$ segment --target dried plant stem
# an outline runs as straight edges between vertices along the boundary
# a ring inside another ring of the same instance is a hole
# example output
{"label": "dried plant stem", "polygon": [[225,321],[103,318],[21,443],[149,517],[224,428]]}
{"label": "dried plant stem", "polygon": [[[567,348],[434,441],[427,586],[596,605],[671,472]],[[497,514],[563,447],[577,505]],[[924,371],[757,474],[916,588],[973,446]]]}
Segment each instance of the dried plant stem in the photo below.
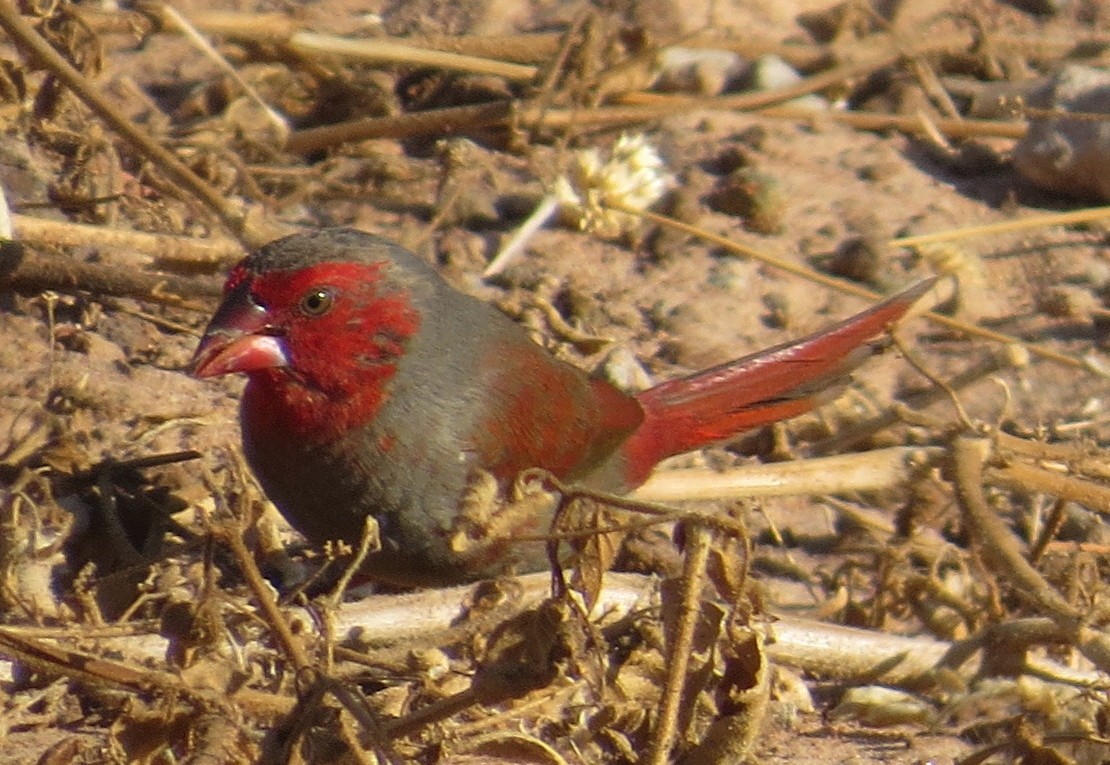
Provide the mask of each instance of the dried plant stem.
{"label": "dried plant stem", "polygon": [[264,580],[243,540],[240,528],[235,523],[226,523],[214,528],[215,534],[229,547],[239,566],[240,570],[277,640],[296,670],[300,671],[311,667],[308,656],[300,642],[296,639],[285,616],[279,608],[269,584]]}
{"label": "dried plant stem", "polygon": [[241,258],[244,254],[241,242],[233,239],[202,239],[109,228],[100,226],[52,220],[17,214],[12,216],[16,237],[23,243],[33,242],[53,245],[94,247],[109,250],[118,250],[130,253],[141,253],[145,260],[153,259],[160,263],[181,263],[194,270],[198,268],[214,268]]}
{"label": "dried plant stem", "polygon": [[[929,681],[938,667],[949,666],[968,678],[977,671],[977,662],[964,667],[976,651],[989,650],[996,641],[973,638],[959,643],[949,643],[925,636],[910,637],[830,624],[782,614],[759,628],[767,634],[766,649],[769,660],[821,678],[852,682],[868,682],[910,687]],[[122,660],[110,660],[54,647],[55,640],[72,640],[72,629],[0,628],[0,656],[49,673],[73,677],[96,686],[107,684],[140,693],[156,689],[188,698],[191,692],[179,676],[148,669],[137,670],[125,663],[159,662],[166,656],[167,639],[156,633],[118,635],[101,634],[97,642],[104,650],[118,653]],[[343,605],[337,616],[337,639],[354,638],[363,643],[406,644],[451,633],[452,626],[474,600],[474,585],[396,595],[376,595]],[[658,581],[641,575],[609,573],[594,612],[615,620],[648,606],[657,596]],[[294,699],[242,687],[230,699],[255,719],[272,721],[287,716],[295,707]],[[1026,656],[1025,670],[1041,677],[1082,687],[1099,686],[1106,678],[1101,673],[1064,666],[1049,659]],[[506,616],[533,608],[550,595],[550,574],[538,573],[515,578],[520,590]],[[1025,642],[1057,642],[1067,639],[1056,626],[1033,633]],[[292,617],[310,622],[310,614],[291,608]],[[0,674],[10,677],[10,665],[0,664]],[[1009,628],[1008,624],[991,627],[995,630]]]}
{"label": "dried plant stem", "polygon": [[[949,138],[966,137],[988,137],[1021,138],[1028,128],[1024,122],[989,120],[936,120],[926,126],[917,116],[896,115],[855,111],[822,110],[786,104],[755,109],[751,113],[761,117],[802,121],[811,123],[832,122],[866,130],[897,130],[912,134],[923,134],[934,128]],[[520,122],[525,125],[540,125],[549,129],[566,129],[573,125],[600,127],[643,123],[675,116],[677,106],[669,105],[619,105],[577,110],[553,109],[534,113],[526,107],[522,108]],[[736,111],[740,110],[719,105],[710,98],[705,98],[686,106],[686,111],[693,109]],[[774,101],[769,97],[763,97],[762,101]]]}
{"label": "dried plant stem", "polygon": [[[272,721],[288,713],[293,707],[292,699],[241,687],[229,695],[216,695],[211,688],[193,688],[176,673],[134,667],[117,660],[104,658],[53,644],[46,639],[26,636],[18,628],[0,627],[0,655],[49,676],[65,676],[91,687],[120,689],[142,694],[157,692],[167,698],[183,699],[207,710],[226,703],[229,716],[231,704],[257,719]],[[109,642],[116,641],[132,661],[137,659],[136,652],[124,649],[129,638],[112,638]],[[165,640],[160,637],[161,653],[149,655],[146,660],[157,660],[165,657]],[[72,640],[73,634],[71,628],[65,639]]]}
{"label": "dried plant stem", "polygon": [[1049,443],[1027,439],[998,431],[994,436],[1000,448],[1008,452],[1014,452],[1031,459],[1053,461],[1066,463],[1070,469],[1077,473],[1110,480],[1110,458],[1094,444],[1080,441],[1063,443]]}
{"label": "dried plant stem", "polygon": [[[436,109],[387,117],[363,118],[294,132],[284,148],[295,153],[309,153],[342,143],[377,138],[399,138],[438,133],[450,134],[492,127],[516,125],[532,129],[565,130],[571,128],[595,128],[634,125],[675,116],[674,105],[629,105],[603,106],[590,109],[543,109],[531,102],[517,106],[511,101],[493,101],[482,104]],[[761,109],[753,113],[764,117],[812,122],[830,121],[870,130],[899,130],[914,134],[926,132],[927,128],[918,117],[857,112],[822,111],[786,105]],[[1017,138],[1025,134],[1025,123],[987,120],[937,120],[930,124],[948,137],[987,136]],[[695,104],[695,108],[735,111],[703,98]]]}
{"label": "dried plant stem", "polygon": [[142,692],[154,690],[178,694],[186,698],[195,697],[180,679],[169,674],[143,669],[136,669],[118,662],[88,656],[82,653],[47,643],[41,639],[24,636],[15,629],[3,628],[0,632],[0,653],[48,675],[55,675],[62,671],[69,677],[94,687],[111,687]]}
{"label": "dried plant stem", "polygon": [[495,257],[488,264],[482,273],[482,279],[488,279],[504,271],[523,250],[529,240],[537,231],[548,223],[559,209],[559,202],[557,197],[552,194],[547,194],[526,220],[514,233],[510,239]]}
{"label": "dried plant stem", "polygon": [[703,523],[692,521],[687,526],[687,531],[681,592],[682,601],[678,608],[675,626],[666,647],[666,682],[661,697],[656,726],[652,732],[649,753],[646,762],[650,765],[666,765],[670,760],[670,755],[678,729],[678,721],[683,699],[695,630],[701,611],[701,599],[713,537],[711,529]]}
{"label": "dried plant stem", "polygon": [[0,288],[28,291],[55,290],[63,291],[78,290],[100,295],[132,298],[207,313],[212,310],[212,303],[222,292],[216,279],[195,279],[136,271],[132,268],[108,264],[83,263],[70,257],[33,251],[16,242],[9,242],[0,247]]}
{"label": "dried plant stem", "polygon": [[512,102],[502,101],[402,114],[397,116],[360,119],[296,131],[290,137],[285,147],[287,151],[295,153],[309,153],[345,142],[366,140],[374,138],[402,138],[433,133],[446,135],[509,123],[512,112]]}
{"label": "dried plant stem", "polygon": [[548,66],[557,54],[566,37],[565,32],[539,32],[501,35],[428,35],[405,38],[404,42],[418,47],[521,64],[534,64]]}
{"label": "dried plant stem", "polygon": [[1015,461],[1004,467],[988,470],[986,474],[988,481],[1026,492],[1047,492],[1064,499],[1080,503],[1086,507],[1105,516],[1110,516],[1110,488],[1088,481],[1076,478],[1043,468]]}
{"label": "dried plant stem", "polygon": [[936,119],[926,123],[917,115],[901,115],[856,111],[815,110],[786,104],[756,111],[759,116],[777,119],[798,120],[815,123],[832,122],[863,130],[880,131],[896,130],[913,135],[925,135],[935,130],[947,138],[988,137],[1018,139],[1024,136],[1027,131],[1027,124],[1022,121],[967,119]]}
{"label": "dried plant stem", "polygon": [[75,68],[58,53],[22,16],[14,3],[9,0],[0,0],[0,26],[17,46],[56,76],[80,98],[91,110],[136,149],[157,164],[174,182],[179,183],[206,205],[233,232],[252,244],[260,243],[266,237],[254,237],[249,230],[246,213],[201,179],[185,164],[122,114]]}
{"label": "dried plant stem", "polygon": [[396,63],[468,72],[502,77],[508,80],[525,82],[533,80],[539,71],[538,67],[424,48],[383,38],[353,39],[301,31],[290,36],[285,42],[288,47],[303,55],[325,55],[354,61]]}
{"label": "dried plant stem", "polygon": [[941,242],[954,241],[975,237],[1006,233],[1031,228],[1071,225],[1110,218],[1110,207],[1097,207],[1059,213],[1045,214],[1017,220],[999,222],[977,226],[942,231],[929,234],[896,238],[891,240],[889,244],[894,247],[913,247]]}
{"label": "dried plant stem", "polygon": [[988,504],[982,490],[986,465],[992,449],[990,440],[981,437],[961,436],[955,439],[952,447],[953,473],[956,495],[979,553],[988,567],[1006,579],[1022,599],[1044,612],[1073,643],[1082,654],[1104,672],[1110,671],[1110,636],[1085,624],[1083,614],[1059,594],[1026,559],[1014,534]]}
{"label": "dried plant stem", "polygon": [[[682,39],[683,47],[729,50],[750,59],[769,53],[777,55],[796,68],[812,70],[829,61],[842,60],[842,67],[855,66],[859,74],[866,74],[891,65],[904,58],[934,56],[940,53],[956,54],[986,44],[992,53],[1011,53],[1051,60],[1059,59],[1084,46],[1104,47],[1109,36],[1096,33],[1049,36],[1042,32],[1034,34],[1009,34],[993,31],[985,42],[979,33],[957,31],[950,34],[927,37],[919,43],[906,46],[888,34],[878,34],[840,46],[790,43],[756,34],[730,35],[708,30]],[[520,63],[545,64],[555,55],[562,38],[560,33],[539,32],[502,35],[433,35],[404,38],[404,42],[413,46]],[[208,11],[192,14],[191,22],[207,34],[237,39],[279,43],[300,31],[304,26],[290,14]],[[106,12],[81,6],[75,9],[83,20],[98,31],[117,31],[129,33],[143,20],[141,13],[122,11]],[[158,8],[144,12],[157,14]]]}
{"label": "dried plant stem", "polygon": [[1079,611],[1059,595],[1029,563],[1020,548],[1020,544],[1012,532],[987,502],[982,492],[986,462],[991,453],[991,442],[983,437],[958,436],[952,444],[952,457],[956,494],[972,537],[980,554],[989,568],[1009,580],[1021,597],[1063,623],[1062,627],[1072,633],[1078,628],[1081,618]]}
{"label": "dried plant stem", "polygon": [[809,494],[816,495],[878,490],[906,484],[921,464],[940,459],[945,451],[940,447],[890,447],[866,452],[759,465],[741,466],[722,471],[703,469],[659,471],[630,495],[632,499],[657,503],[732,499]]}
{"label": "dried plant stem", "polygon": [[[549,64],[565,38],[562,32],[530,32],[525,33],[494,35],[425,35],[402,38],[399,42],[414,47],[521,64]],[[190,19],[195,26],[207,34],[241,40],[280,43],[301,31],[304,27],[294,16],[280,13],[255,13],[207,11],[190,14]],[[774,38],[754,36],[735,37],[714,33],[707,33],[684,38],[683,45],[687,47],[732,50],[751,59],[770,52],[778,55],[793,66],[810,70],[828,60],[834,53],[826,46],[797,43],[784,43]],[[122,11],[106,12],[81,6],[74,10],[89,26],[97,31],[130,33],[144,20],[140,13]],[[158,13],[159,8],[147,12]]]}
{"label": "dried plant stem", "polygon": [[[907,45],[895,34],[878,35],[866,40],[852,41],[851,47],[821,46],[785,46],[780,43],[770,47],[758,40],[754,42],[743,36],[731,39],[710,36],[687,44],[732,50],[749,59],[770,51],[788,59],[792,50],[800,53],[811,68],[822,59],[842,59],[842,63],[787,87],[768,91],[729,94],[710,98],[650,92],[631,92],[617,97],[616,103],[667,106],[673,110],[697,107],[748,111],[780,103],[846,83],[897,65],[901,62],[926,60],[939,54],[968,51],[984,43],[970,32],[957,32],[950,35],[925,38],[919,43]],[[1027,55],[1033,50],[1053,49],[1048,58],[1060,58],[1083,43],[1077,40],[1064,38],[1049,39],[1039,35],[1017,35],[991,34],[989,43],[992,51],[1007,50]],[[1101,47],[1107,44],[1107,35],[1089,35],[1082,42]],[[943,120],[948,127],[963,120]],[[910,116],[904,124],[916,119]],[[909,130],[917,133],[920,126]]]}
{"label": "dried plant stem", "polygon": [[1007,367],[1007,353],[999,351],[945,381],[947,389],[933,385],[923,392],[904,399],[899,403],[872,417],[852,425],[830,437],[814,444],[807,450],[809,454],[819,455],[824,454],[834,455],[839,454],[878,433],[904,420],[907,407],[913,410],[923,410],[949,397],[951,391],[959,391]]}
{"label": "dried plant stem", "polygon": [[[984,641],[951,643],[924,636],[912,637],[831,624],[784,614],[759,628],[767,634],[766,648],[769,659],[824,679],[912,686],[929,677],[939,666],[960,667]],[[337,639],[382,645],[407,644],[453,633],[451,628],[474,600],[474,585],[401,594],[375,595],[343,605],[337,616]],[[616,620],[648,606],[657,596],[658,580],[640,575],[608,573],[594,612]],[[167,640],[159,634],[101,635],[99,644],[133,662],[157,661],[165,657]],[[1079,686],[1094,686],[1106,680],[1102,673],[1066,667],[1046,658],[1026,657],[1028,671]],[[550,595],[550,574],[538,573],[514,578],[519,590],[504,617],[533,608]],[[68,628],[49,630],[41,628],[5,628],[0,631],[0,654],[10,659],[20,656],[8,639],[9,635],[32,635],[43,641],[72,639]],[[276,717],[290,712],[293,700],[242,689],[256,715]],[[1040,636],[1047,643],[1065,639],[1057,627]],[[308,612],[290,608],[293,618],[311,621]],[[976,666],[961,668],[961,674],[973,675]]]}

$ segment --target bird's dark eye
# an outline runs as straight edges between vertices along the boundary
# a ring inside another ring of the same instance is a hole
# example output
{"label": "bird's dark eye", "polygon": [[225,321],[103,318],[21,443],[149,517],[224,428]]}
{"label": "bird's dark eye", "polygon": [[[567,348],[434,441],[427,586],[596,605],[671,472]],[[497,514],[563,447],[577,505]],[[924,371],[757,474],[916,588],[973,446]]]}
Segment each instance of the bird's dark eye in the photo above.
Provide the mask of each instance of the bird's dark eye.
{"label": "bird's dark eye", "polygon": [[300,302],[300,311],[307,316],[314,317],[320,316],[328,312],[333,305],[335,290],[329,287],[312,288],[302,298]]}

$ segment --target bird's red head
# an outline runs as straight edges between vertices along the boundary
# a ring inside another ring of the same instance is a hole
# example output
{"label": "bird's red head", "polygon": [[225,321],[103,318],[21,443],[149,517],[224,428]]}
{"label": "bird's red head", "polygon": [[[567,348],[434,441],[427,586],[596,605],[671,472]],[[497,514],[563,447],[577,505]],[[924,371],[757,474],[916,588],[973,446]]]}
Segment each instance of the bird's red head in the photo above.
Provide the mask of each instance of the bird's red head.
{"label": "bird's red head", "polygon": [[223,300],[195,353],[191,372],[201,378],[236,372],[246,373],[259,394],[271,398],[292,416],[289,425],[308,434],[338,432],[371,419],[384,397],[384,386],[393,375],[409,338],[419,329],[420,317],[404,280],[396,277],[397,266],[388,258],[374,259],[372,249],[349,259],[320,259],[292,257],[280,240],[241,262],[227,278]]}

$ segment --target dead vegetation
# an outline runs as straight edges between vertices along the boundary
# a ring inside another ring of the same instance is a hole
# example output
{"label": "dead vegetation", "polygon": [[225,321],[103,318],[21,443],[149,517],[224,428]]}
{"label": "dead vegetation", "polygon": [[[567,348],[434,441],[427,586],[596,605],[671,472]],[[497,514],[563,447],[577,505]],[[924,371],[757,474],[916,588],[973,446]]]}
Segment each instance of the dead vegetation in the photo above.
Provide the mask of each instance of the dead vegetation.
{"label": "dead vegetation", "polygon": [[[1099,209],[1034,215],[1015,196],[988,227],[972,227],[983,208],[942,208],[946,228],[913,200],[893,201],[894,231],[871,219],[830,224],[816,245],[786,238],[801,205],[773,164],[800,163],[818,146],[774,144],[775,130],[851,144],[878,130],[901,149],[893,161],[874,150],[855,172],[876,189],[860,203],[876,209],[904,156],[982,198],[1027,121],[1020,98],[1002,98],[995,118],[971,115],[970,84],[1017,85],[1066,61],[1105,66],[1106,12],[1091,2],[1039,24],[1015,8],[984,2],[888,15],[854,1],[801,18],[807,37],[667,29],[677,9],[644,5],[535,18],[531,34],[450,34],[453,5],[430,3],[420,23],[394,8],[383,26],[416,24],[403,39],[360,27],[355,15],[223,12],[202,4],[111,9],[61,2],[0,3],[3,185],[15,231],[0,249],[7,367],[0,418],[0,654],[6,661],[0,730],[13,747],[0,761],[572,763],[803,761],[802,739],[821,741],[811,761],[836,761],[838,734],[862,757],[868,729],[895,725],[896,761],[1105,762],[1110,742],[1106,519],[1110,506],[1104,376],[1109,289]],[[576,548],[578,564],[564,576],[529,576],[449,590],[347,597],[352,551],[291,548],[233,449],[234,430],[212,419],[231,405],[178,373],[219,290],[219,272],[248,248],[294,226],[333,222],[373,227],[399,239],[530,326],[553,351],[626,380],[645,374],[626,348],[659,366],[700,362],[707,346],[667,291],[713,306],[713,289],[743,281],[747,306],[724,318],[752,338],[780,338],[816,321],[818,288],[870,297],[932,271],[947,277],[931,312],[898,331],[901,354],[875,361],[875,387],[858,386],[824,411],[665,471],[631,498],[596,497],[526,474],[520,492],[547,492],[564,507],[551,545]],[[640,129],[660,138],[673,180],[651,211],[619,194],[580,195],[596,214],[570,216],[583,231],[558,230],[549,204],[531,249],[484,284],[478,276],[577,160]],[[688,73],[661,72],[661,52],[676,47],[752,60],[771,52],[803,74],[796,83],[758,91],[704,57]],[[293,581],[325,567],[334,584],[277,593],[267,579]],[[849,108],[813,110],[794,100],[816,94]],[[1045,254],[1050,237],[1076,254],[1066,263]],[[701,273],[679,263],[689,250],[701,258]],[[624,221],[600,233],[588,220]]]}

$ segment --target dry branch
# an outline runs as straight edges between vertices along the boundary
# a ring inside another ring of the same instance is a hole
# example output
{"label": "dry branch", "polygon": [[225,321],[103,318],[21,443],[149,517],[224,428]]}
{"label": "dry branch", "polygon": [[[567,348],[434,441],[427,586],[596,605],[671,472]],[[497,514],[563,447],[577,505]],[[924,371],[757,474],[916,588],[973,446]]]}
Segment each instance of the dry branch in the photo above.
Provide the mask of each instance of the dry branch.
{"label": "dry branch", "polygon": [[342,143],[380,138],[400,138],[432,134],[450,135],[470,130],[508,124],[513,111],[513,105],[506,101],[422,111],[389,117],[366,118],[295,131],[289,138],[284,149],[294,153],[310,153]]}
{"label": "dry branch", "polygon": [[16,242],[0,243],[0,287],[25,292],[36,292],[46,290],[90,292],[95,295],[126,297],[203,312],[210,312],[222,290],[220,282],[213,278],[194,278],[148,273],[108,263],[86,263],[69,256],[40,252]]}
{"label": "dry branch", "polygon": [[103,226],[52,220],[17,214],[12,216],[16,239],[23,244],[32,243],[73,247],[88,247],[132,253],[144,260],[162,265],[176,264],[194,271],[202,269],[213,270],[217,267],[225,266],[243,256],[242,243],[231,239],[185,237],[109,228]]}
{"label": "dry branch", "polygon": [[961,436],[954,441],[952,459],[956,494],[980,554],[991,569],[1006,577],[1014,586],[1021,597],[1061,622],[1062,628],[1072,631],[1078,628],[1081,616],[1078,610],[1059,595],[1029,563],[1020,549],[1020,543],[1004,522],[990,506],[982,492],[985,466],[991,451],[990,440],[981,437]]}
{"label": "dry branch", "polygon": [[720,500],[809,494],[818,495],[880,490],[906,484],[920,467],[929,462],[939,460],[943,453],[941,448],[893,447],[865,452],[766,464],[736,467],[724,471],[693,469],[658,471],[631,495],[633,499],[659,503],[686,501]]}
{"label": "dry branch", "polygon": [[[989,645],[980,640],[952,643],[925,636],[912,637],[837,625],[783,614],[774,616],[758,628],[765,632],[767,654],[772,660],[820,678],[856,682],[869,682],[912,687],[926,681],[939,666],[950,666],[970,678],[979,667],[971,654]],[[350,640],[359,645],[425,645],[453,632],[453,626],[475,601],[476,584],[393,595],[375,595],[342,605],[336,615],[336,638],[342,642]],[[657,608],[659,581],[640,575],[609,573],[592,614],[607,624],[646,608]],[[137,663],[163,660],[168,642],[160,634],[150,633],[100,637],[98,644],[106,651],[118,652],[123,661]],[[514,598],[500,614],[505,618],[535,607],[550,595],[550,574],[538,573],[514,578]],[[1106,681],[1102,673],[1066,667],[1048,659],[1026,659],[1029,670],[1079,686],[1095,686]],[[304,609],[287,608],[285,617],[299,630],[311,629],[317,618]],[[42,642],[49,639],[50,631],[40,628],[23,629],[8,628],[13,635],[32,635]],[[1056,629],[1037,632],[1039,639],[1057,642],[1062,634]],[[10,659],[19,658],[18,645],[0,646],[0,653]],[[58,639],[72,637],[72,633],[60,629]]]}

